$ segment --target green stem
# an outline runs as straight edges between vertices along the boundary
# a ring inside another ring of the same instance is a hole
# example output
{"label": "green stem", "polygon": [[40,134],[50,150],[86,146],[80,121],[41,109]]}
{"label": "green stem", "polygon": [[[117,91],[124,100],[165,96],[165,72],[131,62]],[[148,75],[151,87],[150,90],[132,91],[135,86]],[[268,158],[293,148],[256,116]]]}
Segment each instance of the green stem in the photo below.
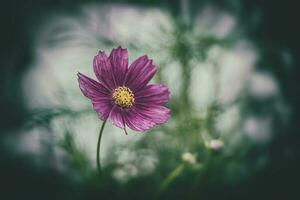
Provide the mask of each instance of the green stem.
{"label": "green stem", "polygon": [[99,134],[97,146],[97,157],[96,155],[97,161],[97,167],[99,174],[101,174],[101,170],[100,159],[100,146],[102,134],[106,123],[106,119],[105,121],[103,121]]}
{"label": "green stem", "polygon": [[169,184],[179,176],[184,169],[185,165],[185,163],[182,163],[178,165],[167,177],[162,183],[160,187],[160,191],[162,191],[166,189]]}

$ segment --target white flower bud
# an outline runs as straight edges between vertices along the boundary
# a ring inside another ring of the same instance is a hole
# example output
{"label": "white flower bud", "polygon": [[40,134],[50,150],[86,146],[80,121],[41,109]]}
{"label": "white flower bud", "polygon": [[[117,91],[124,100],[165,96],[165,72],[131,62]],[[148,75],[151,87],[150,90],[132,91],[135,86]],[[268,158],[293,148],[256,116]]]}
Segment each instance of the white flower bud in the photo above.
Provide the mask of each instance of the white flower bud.
{"label": "white flower bud", "polygon": [[196,164],[196,156],[193,154],[189,152],[186,152],[182,154],[181,158],[183,162],[193,165]]}

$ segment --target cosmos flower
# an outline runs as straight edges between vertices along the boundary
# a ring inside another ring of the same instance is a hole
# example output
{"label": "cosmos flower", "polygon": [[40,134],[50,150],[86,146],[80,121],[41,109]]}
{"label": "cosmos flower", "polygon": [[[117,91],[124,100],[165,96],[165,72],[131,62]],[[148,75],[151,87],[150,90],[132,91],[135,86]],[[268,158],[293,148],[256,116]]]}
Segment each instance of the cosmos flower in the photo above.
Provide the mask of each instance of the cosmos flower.
{"label": "cosmos flower", "polygon": [[149,84],[149,81],[152,79],[156,72],[156,68],[151,59],[150,59],[145,55],[138,58],[128,67],[128,56],[127,49],[123,49],[120,47],[116,49],[113,49],[108,58],[105,52],[101,51],[94,57],[93,66],[94,72],[98,80],[96,81],[79,72],[78,75],[79,86],[83,94],[91,100],[94,109],[98,114],[99,118],[104,121],[108,119],[110,121],[115,125],[125,130],[125,126],[135,131],[142,132],[147,130],[158,124],[166,123],[170,115],[170,110],[164,106],[170,100],[170,94],[168,88],[161,84]]}

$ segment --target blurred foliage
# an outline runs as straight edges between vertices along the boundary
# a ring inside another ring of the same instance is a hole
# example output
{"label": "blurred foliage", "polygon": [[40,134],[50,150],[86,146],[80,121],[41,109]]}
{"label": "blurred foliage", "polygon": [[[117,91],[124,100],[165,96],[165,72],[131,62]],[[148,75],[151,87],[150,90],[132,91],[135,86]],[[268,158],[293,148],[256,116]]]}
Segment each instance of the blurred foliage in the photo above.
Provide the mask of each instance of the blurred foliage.
{"label": "blurred foliage", "polygon": [[[129,3],[145,6],[156,6],[170,11],[175,28],[175,40],[167,49],[172,57],[179,61],[182,74],[182,86],[178,96],[174,96],[168,105],[172,112],[172,117],[169,123],[155,128],[145,135],[137,142],[120,146],[111,146],[103,174],[99,176],[85,152],[76,145],[71,130],[65,129],[64,136],[57,144],[51,146],[52,150],[58,147],[63,153],[63,158],[67,160],[66,172],[57,175],[55,170],[50,167],[49,171],[33,174],[33,176],[41,177],[45,176],[47,180],[57,180],[64,177],[55,188],[61,187],[66,189],[49,196],[49,199],[97,199],[102,198],[117,199],[130,197],[148,199],[176,199],[219,198],[225,195],[230,199],[237,197],[258,197],[253,192],[264,190],[260,187],[273,182],[272,176],[284,165],[287,171],[295,168],[285,166],[292,164],[299,166],[296,162],[288,161],[291,156],[294,160],[299,154],[296,141],[297,137],[293,134],[298,126],[295,120],[288,130],[276,129],[277,134],[268,145],[259,145],[247,140],[241,133],[238,144],[232,145],[232,138],[223,136],[216,128],[216,119],[231,105],[225,105],[215,101],[211,103],[201,115],[195,112],[188,94],[193,66],[189,61],[195,58],[200,62],[206,62],[208,51],[214,46],[220,46],[229,49],[239,35],[231,35],[227,38],[221,39],[211,35],[197,35],[191,31],[191,26],[182,23],[180,16],[180,1],[145,1],[129,1]],[[53,120],[66,117],[74,119],[93,111],[89,110],[73,110],[69,108],[43,108],[35,110],[27,110],[22,98],[22,92],[20,87],[14,85],[26,70],[22,68],[19,73],[9,72],[10,67],[1,69],[7,74],[13,73],[12,79],[5,82],[4,89],[5,98],[1,98],[2,105],[9,105],[10,109],[2,107],[9,117],[2,117],[3,127],[10,132],[15,129],[29,130],[38,127],[43,127],[50,130]],[[253,17],[248,21],[243,13],[236,12],[242,22],[250,25],[244,29],[248,38],[253,39],[264,38],[256,42],[261,56],[257,66],[275,66],[269,70],[280,80],[282,91],[290,102],[296,113],[299,90],[293,87],[298,84],[297,79],[293,79],[288,75],[296,73],[287,72],[279,66],[284,64],[278,52],[279,46],[263,36],[263,32],[255,32],[256,28],[252,21]],[[236,100],[233,104],[241,104],[243,114],[251,112],[259,115],[266,113],[279,114],[270,106],[272,100],[261,102],[246,96],[241,95],[241,99]],[[210,2],[235,12],[244,5],[250,5],[249,1],[225,1],[221,4],[217,1]],[[4,165],[6,170],[19,171],[17,165],[28,166],[20,161],[15,161],[4,153],[4,158],[9,161]],[[190,153],[194,158],[196,162],[188,162],[181,157],[186,153]],[[116,162],[124,153],[135,157],[126,161]],[[30,62],[29,55],[23,55],[22,50],[14,52],[26,60],[25,65]],[[29,24],[32,20],[30,16],[37,16],[27,10],[23,11]],[[20,173],[11,178],[15,180],[27,173],[27,169],[22,169]],[[36,8],[49,8],[31,0]],[[104,40],[106,46],[113,46],[114,41]],[[278,181],[287,181],[284,175],[279,174]],[[291,146],[285,151],[281,151],[280,145]],[[21,187],[28,181],[22,180],[16,187]],[[277,117],[275,122],[281,126],[282,119]],[[191,1],[196,8],[202,4],[195,1]],[[159,81],[164,81],[160,71],[158,73]],[[70,5],[70,1],[61,1],[61,4]],[[274,171],[266,170],[278,164]],[[25,42],[21,42],[22,49],[27,46]],[[27,42],[28,35],[20,40]],[[290,133],[291,138],[286,138],[285,133]],[[285,183],[278,183],[277,190]],[[60,5],[55,3],[49,1],[49,5]],[[129,48],[140,48],[129,44]],[[10,66],[10,58],[5,64]],[[85,1],[74,1],[80,4]],[[255,184],[260,181],[264,181],[259,185]],[[12,33],[19,31],[17,27]],[[236,194],[236,186],[240,193]],[[264,177],[270,178],[269,183]],[[265,188],[269,193],[272,189]],[[294,171],[288,174],[292,177]],[[51,190],[43,191],[48,194]],[[24,177],[29,180],[33,177]]]}
{"label": "blurred foliage", "polygon": [[[256,159],[249,161],[249,156],[253,151],[253,147],[248,141],[237,146],[235,150],[231,150],[227,147],[226,140],[231,138],[221,138],[215,127],[217,117],[222,113],[226,105],[222,105],[216,101],[209,105],[203,113],[207,113],[201,117],[195,112],[188,93],[191,80],[192,67],[190,62],[193,58],[197,58],[201,62],[205,62],[207,57],[207,53],[212,46],[216,45],[228,48],[230,44],[235,41],[230,38],[220,39],[211,35],[195,35],[188,26],[184,26],[180,21],[174,20],[175,30],[175,38],[174,43],[167,47],[172,57],[179,61],[182,73],[181,80],[183,83],[182,90],[175,96],[173,96],[168,106],[172,110],[171,125],[166,124],[155,128],[143,137],[136,143],[117,147],[113,145],[109,151],[111,155],[109,158],[107,169],[108,177],[114,178],[114,173],[121,173],[121,177],[117,178],[120,182],[129,184],[146,176],[148,181],[151,181],[155,187],[153,189],[154,193],[164,192],[169,187],[176,187],[186,182],[205,183],[230,182],[234,183],[249,176],[256,171],[256,167],[259,170],[261,166],[255,167]],[[73,134],[66,130],[63,138],[59,143],[59,145],[69,157],[70,167],[74,169],[74,174],[78,173],[83,179],[87,181],[98,176],[96,171],[92,167],[85,153],[76,147]],[[52,121],[58,118],[64,117],[75,118],[89,111],[74,111],[69,108],[50,108],[33,111],[28,117],[27,127],[32,127],[41,126],[51,128]],[[195,154],[196,163],[191,163],[192,167],[185,167],[184,161],[180,158],[186,152]],[[117,162],[119,155],[115,152],[122,152],[127,150],[129,155],[133,153],[135,157],[121,164]],[[148,166],[141,165],[141,163],[147,162],[148,157],[155,160],[154,172],[148,170]],[[210,141],[216,141],[222,144],[224,139],[225,147],[221,146],[212,146]],[[165,82],[161,76],[160,81]],[[101,179],[95,181],[103,181]]]}
{"label": "blurred foliage", "polygon": [[91,170],[91,164],[89,160],[86,156],[81,150],[77,148],[71,133],[70,134],[67,130],[64,135],[64,138],[60,141],[58,145],[63,149],[70,155],[70,159],[71,165],[75,167],[80,172],[81,176],[87,176],[87,172],[88,174]]}

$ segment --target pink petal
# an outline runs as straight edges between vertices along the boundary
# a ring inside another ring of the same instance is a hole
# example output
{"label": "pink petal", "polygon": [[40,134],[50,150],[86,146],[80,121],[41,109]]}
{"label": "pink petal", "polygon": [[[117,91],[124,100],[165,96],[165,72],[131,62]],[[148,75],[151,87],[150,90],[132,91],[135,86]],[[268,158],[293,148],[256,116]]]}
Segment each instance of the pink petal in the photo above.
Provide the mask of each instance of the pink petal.
{"label": "pink petal", "polygon": [[104,52],[100,51],[98,55],[94,57],[93,68],[94,66],[94,71],[99,81],[108,89],[113,90],[117,87],[123,84],[125,76],[127,72],[128,68],[128,54],[127,49],[123,49],[120,47],[112,50],[110,55],[108,58],[107,56]]}
{"label": "pink petal", "polygon": [[112,103],[110,95],[110,91],[107,89],[100,83],[80,73],[77,74],[78,78],[79,86],[83,94],[91,100],[93,105],[94,110],[98,113],[99,118],[103,120],[107,119],[108,116],[112,108]]}
{"label": "pink petal", "polygon": [[123,49],[120,47],[116,48],[118,49],[113,49],[110,54],[109,58],[108,58],[111,64],[113,72],[117,86],[119,86],[123,84],[125,76],[127,72],[128,68],[128,54],[127,49]]}
{"label": "pink petal", "polygon": [[152,78],[154,76],[156,72],[156,68],[154,64],[153,64],[151,59],[150,61],[146,55],[141,57],[140,57],[133,62],[129,68],[125,78],[124,85],[128,87],[134,92],[135,92],[147,85],[147,84]]}
{"label": "pink petal", "polygon": [[131,129],[140,132],[146,131],[147,130],[158,124],[160,124],[165,123],[168,119],[170,115],[170,110],[167,108],[163,106],[152,106],[148,107],[142,106],[135,106],[130,109],[126,110],[126,112],[124,112],[124,120],[127,126]]}
{"label": "pink petal", "polygon": [[125,126],[123,118],[123,109],[119,107],[116,105],[114,105],[109,115],[109,119],[111,122],[111,123],[120,128],[124,128]]}
{"label": "pink petal", "polygon": [[138,132],[142,132],[147,130],[155,126],[155,123],[145,118],[134,111],[132,110],[131,112],[127,112],[124,117],[124,120],[126,124],[126,126],[133,130]]}
{"label": "pink petal", "polygon": [[94,72],[98,80],[109,90],[114,90],[117,86],[111,64],[105,52],[99,51],[98,55],[95,56],[93,62],[93,64]]}
{"label": "pink petal", "polygon": [[135,93],[135,104],[142,105],[163,105],[167,103],[169,101],[170,97],[170,93],[168,89],[165,85],[159,84],[152,84],[148,85],[139,91]]}

